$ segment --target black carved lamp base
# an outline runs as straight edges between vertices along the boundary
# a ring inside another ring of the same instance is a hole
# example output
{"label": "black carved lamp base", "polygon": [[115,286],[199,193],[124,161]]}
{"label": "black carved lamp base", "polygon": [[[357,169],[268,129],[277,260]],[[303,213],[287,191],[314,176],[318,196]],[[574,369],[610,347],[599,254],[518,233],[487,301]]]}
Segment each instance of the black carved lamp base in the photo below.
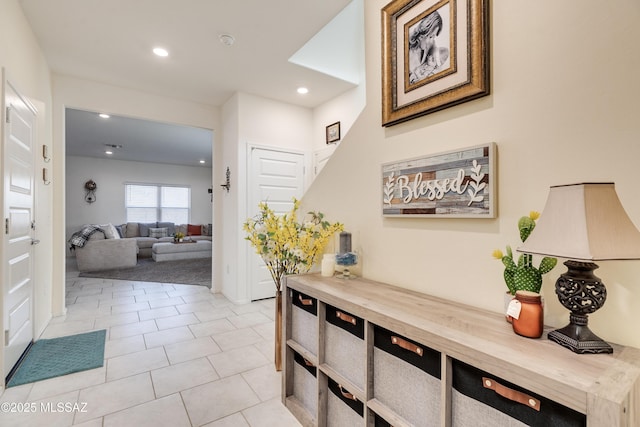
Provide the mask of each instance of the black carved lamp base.
{"label": "black carved lamp base", "polygon": [[548,333],[549,339],[579,354],[613,353],[612,347],[593,333],[588,327],[588,314],[595,312],[605,304],[607,294],[605,285],[592,272],[598,267],[596,263],[581,262],[569,260],[563,264],[569,268],[567,272],[561,275],[556,282],[556,293],[561,304],[571,312],[569,325]]}
{"label": "black carved lamp base", "polygon": [[553,341],[571,350],[576,353],[583,354],[592,354],[613,353],[612,347],[596,335],[588,328],[587,323],[588,319],[586,315],[579,319],[571,313],[570,318],[570,324],[560,329],[555,330],[548,333],[549,340]]}

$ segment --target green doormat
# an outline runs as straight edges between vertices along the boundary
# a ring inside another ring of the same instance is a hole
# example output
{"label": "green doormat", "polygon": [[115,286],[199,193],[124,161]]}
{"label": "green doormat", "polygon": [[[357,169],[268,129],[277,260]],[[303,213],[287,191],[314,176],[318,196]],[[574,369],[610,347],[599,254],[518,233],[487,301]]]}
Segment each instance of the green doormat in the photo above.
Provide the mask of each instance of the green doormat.
{"label": "green doormat", "polygon": [[100,367],[104,365],[104,353],[106,329],[92,332],[50,339],[42,339],[35,342],[31,347],[8,383],[7,387],[15,386]]}

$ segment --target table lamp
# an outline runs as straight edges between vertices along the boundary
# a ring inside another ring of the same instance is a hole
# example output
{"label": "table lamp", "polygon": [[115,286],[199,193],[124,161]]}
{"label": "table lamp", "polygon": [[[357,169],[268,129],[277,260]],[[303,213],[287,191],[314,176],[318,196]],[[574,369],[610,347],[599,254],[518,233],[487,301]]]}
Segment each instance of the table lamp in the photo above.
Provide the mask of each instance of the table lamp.
{"label": "table lamp", "polygon": [[571,312],[569,325],[548,333],[549,339],[577,353],[613,353],[612,347],[593,333],[588,326],[588,315],[595,312],[604,305],[607,294],[605,285],[592,272],[599,267],[592,261],[640,259],[640,233],[627,215],[616,194],[614,183],[583,183],[569,185],[551,186],[545,206],[535,228],[518,252],[565,258],[569,259],[563,264],[569,269],[559,277],[555,286],[555,291],[561,304]]}

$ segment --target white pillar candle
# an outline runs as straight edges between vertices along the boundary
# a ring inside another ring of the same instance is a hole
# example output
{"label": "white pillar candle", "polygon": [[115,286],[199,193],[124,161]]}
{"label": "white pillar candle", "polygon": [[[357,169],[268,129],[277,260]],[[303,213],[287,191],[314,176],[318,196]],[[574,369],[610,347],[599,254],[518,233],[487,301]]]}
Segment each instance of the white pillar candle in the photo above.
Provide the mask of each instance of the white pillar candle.
{"label": "white pillar candle", "polygon": [[333,276],[335,268],[335,254],[324,254],[321,264],[321,275],[324,277],[329,277]]}

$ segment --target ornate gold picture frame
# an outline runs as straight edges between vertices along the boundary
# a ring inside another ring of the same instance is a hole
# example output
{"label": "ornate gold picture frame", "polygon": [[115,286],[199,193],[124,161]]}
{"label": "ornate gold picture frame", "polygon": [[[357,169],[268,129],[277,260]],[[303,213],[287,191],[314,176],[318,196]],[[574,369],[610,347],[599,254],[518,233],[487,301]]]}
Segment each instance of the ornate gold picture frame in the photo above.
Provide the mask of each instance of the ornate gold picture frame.
{"label": "ornate gold picture frame", "polygon": [[382,8],[382,126],[390,126],[489,94],[488,0],[394,0]]}

